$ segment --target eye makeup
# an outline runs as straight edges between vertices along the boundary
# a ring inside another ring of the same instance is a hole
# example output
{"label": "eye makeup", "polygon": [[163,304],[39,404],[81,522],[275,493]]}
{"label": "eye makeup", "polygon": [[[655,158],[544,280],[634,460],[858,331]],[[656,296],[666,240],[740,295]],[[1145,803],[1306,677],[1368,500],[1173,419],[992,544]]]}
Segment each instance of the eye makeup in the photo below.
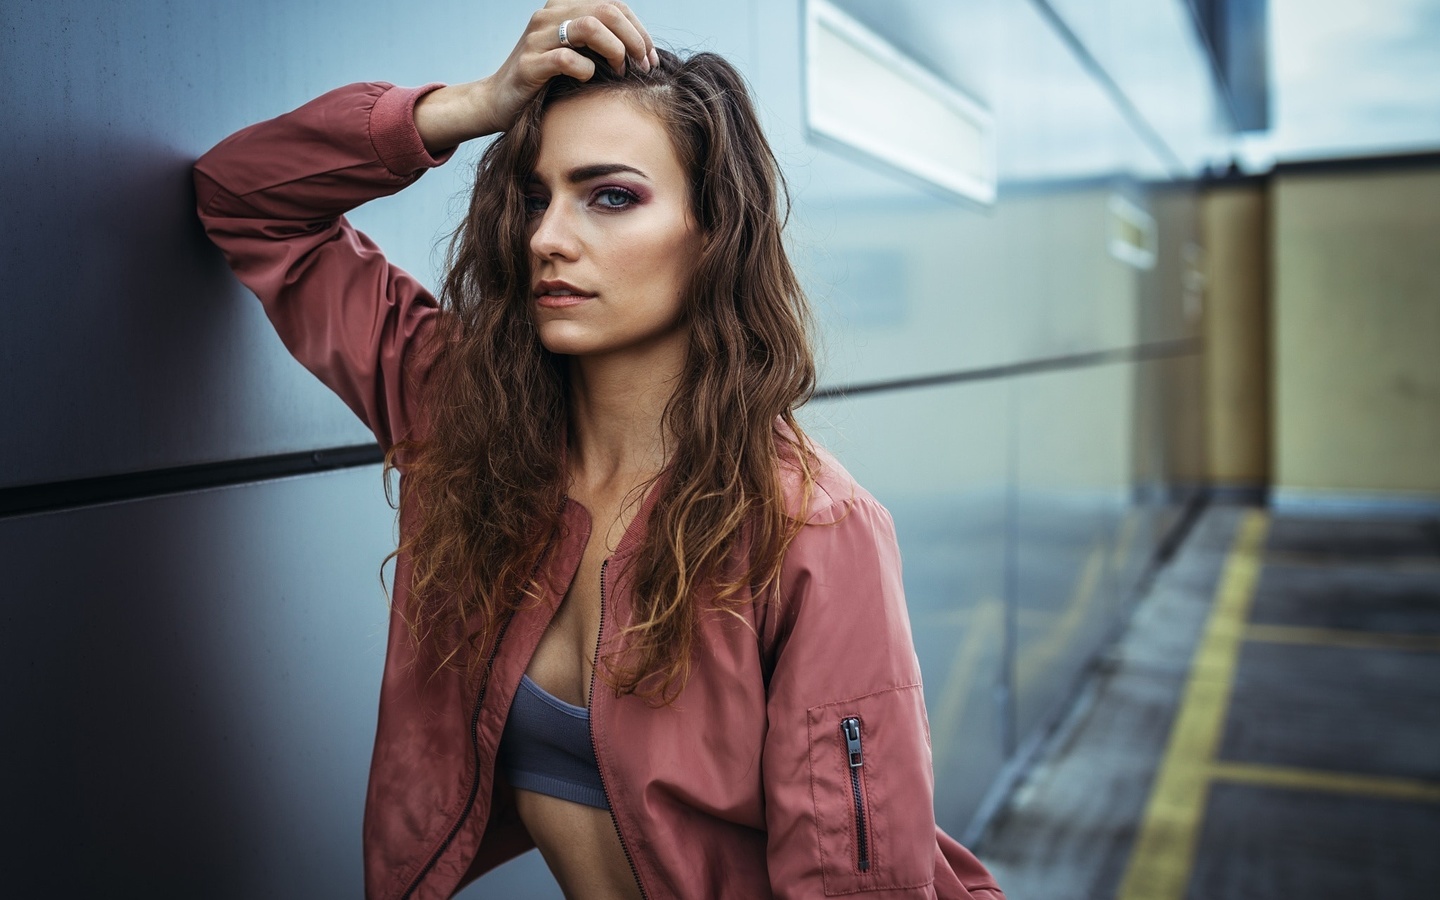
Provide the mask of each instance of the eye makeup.
{"label": "eye makeup", "polygon": [[[612,182],[599,183],[585,194],[585,205],[603,212],[621,212],[648,202],[653,198],[653,190],[645,184]],[[525,181],[524,192],[524,203],[527,213],[533,216],[542,213],[554,200],[546,181],[537,173],[532,172]],[[632,174],[644,177],[644,173],[631,167],[615,164],[613,165],[584,167],[567,174],[566,182],[581,187],[584,183],[615,175]]]}
{"label": "eye makeup", "polygon": [[632,187],[611,184],[598,187],[592,194],[591,203],[606,211],[620,211],[643,203],[649,198]]}

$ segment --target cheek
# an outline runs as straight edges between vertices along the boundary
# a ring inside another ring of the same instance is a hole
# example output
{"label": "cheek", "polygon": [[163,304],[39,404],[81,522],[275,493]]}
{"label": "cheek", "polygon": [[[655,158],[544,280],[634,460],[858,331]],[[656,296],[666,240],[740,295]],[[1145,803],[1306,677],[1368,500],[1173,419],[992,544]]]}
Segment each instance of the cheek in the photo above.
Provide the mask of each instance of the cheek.
{"label": "cheek", "polygon": [[699,243],[688,228],[668,223],[664,228],[620,245],[615,256],[616,274],[646,298],[646,305],[672,307],[678,311],[698,258]]}
{"label": "cheek", "polygon": [[703,241],[687,218],[678,230],[672,233],[671,238],[664,252],[664,256],[668,264],[668,269],[682,288],[688,284],[698,265],[703,245]]}

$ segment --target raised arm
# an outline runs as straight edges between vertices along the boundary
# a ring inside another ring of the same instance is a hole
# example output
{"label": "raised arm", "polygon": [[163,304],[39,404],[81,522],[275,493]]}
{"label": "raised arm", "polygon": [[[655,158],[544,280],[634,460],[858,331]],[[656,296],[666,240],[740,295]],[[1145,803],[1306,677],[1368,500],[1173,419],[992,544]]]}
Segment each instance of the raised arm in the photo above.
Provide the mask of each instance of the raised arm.
{"label": "raised arm", "polygon": [[[432,294],[408,273],[390,264],[376,245],[346,221],[344,214],[367,201],[397,192],[446,159],[459,142],[505,129],[527,99],[556,74],[588,79],[596,64],[572,48],[590,47],[614,66],[649,65],[654,51],[648,34],[623,4],[566,1],[550,3],[532,17],[514,51],[492,76],[462,85],[401,88],[382,82],[355,84],[334,90],[285,115],[242,129],[202,156],[194,166],[198,213],[211,240],[219,247],[239,279],[258,295],[284,344],[301,363],[335,391],[374,433],[382,448],[423,431],[414,395],[427,370],[426,338],[433,332],[439,312]],[[558,25],[566,20],[570,47],[558,46]]]}
{"label": "raised arm", "polygon": [[409,380],[423,376],[423,364],[414,354],[434,325],[437,308],[429,291],[407,273],[389,263],[376,245],[347,222],[343,214],[368,200],[396,192],[445,159],[427,153],[415,128],[412,111],[417,98],[436,85],[405,90],[381,82],[340,87],[289,113],[238,131],[200,158],[194,170],[199,215],[211,240],[220,248],[238,278],[258,296],[282,340],[294,356],[341,397],[387,448],[414,425]]}

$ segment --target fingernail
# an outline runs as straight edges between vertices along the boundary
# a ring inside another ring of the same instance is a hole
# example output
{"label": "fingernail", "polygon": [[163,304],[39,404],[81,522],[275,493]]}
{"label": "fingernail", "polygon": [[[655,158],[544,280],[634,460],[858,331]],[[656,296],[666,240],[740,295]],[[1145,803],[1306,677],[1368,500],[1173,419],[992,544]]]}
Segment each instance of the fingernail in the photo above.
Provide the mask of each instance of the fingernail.
{"label": "fingernail", "polygon": [[652,66],[658,66],[660,61],[658,50],[654,48],[652,48],[649,53],[649,58]]}

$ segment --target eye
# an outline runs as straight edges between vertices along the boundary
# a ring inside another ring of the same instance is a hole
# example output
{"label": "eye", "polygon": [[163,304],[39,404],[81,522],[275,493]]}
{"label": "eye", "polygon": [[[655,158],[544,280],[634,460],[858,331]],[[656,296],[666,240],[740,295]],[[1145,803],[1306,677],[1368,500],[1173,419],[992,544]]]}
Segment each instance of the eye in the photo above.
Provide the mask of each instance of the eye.
{"label": "eye", "polygon": [[523,202],[526,213],[531,216],[537,215],[545,210],[548,206],[548,198],[532,194],[524,197]]}
{"label": "eye", "polygon": [[611,186],[599,189],[594,196],[593,202],[602,209],[611,210],[619,210],[627,208],[638,202],[640,198],[636,193],[624,188]]}

